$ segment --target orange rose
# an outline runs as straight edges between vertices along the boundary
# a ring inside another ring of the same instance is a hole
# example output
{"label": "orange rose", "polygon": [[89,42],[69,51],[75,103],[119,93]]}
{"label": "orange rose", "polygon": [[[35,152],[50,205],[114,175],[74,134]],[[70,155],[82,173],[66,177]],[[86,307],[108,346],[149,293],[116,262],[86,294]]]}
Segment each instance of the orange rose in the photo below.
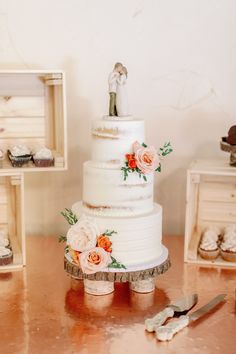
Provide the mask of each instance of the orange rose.
{"label": "orange rose", "polygon": [[111,247],[112,243],[109,238],[110,237],[108,237],[104,235],[100,235],[97,240],[97,247],[100,247],[104,249],[104,250],[108,252],[112,252],[112,251]]}
{"label": "orange rose", "polygon": [[135,156],[134,154],[126,154],[126,157],[128,161],[128,167],[132,169],[136,168],[137,167],[136,163]]}

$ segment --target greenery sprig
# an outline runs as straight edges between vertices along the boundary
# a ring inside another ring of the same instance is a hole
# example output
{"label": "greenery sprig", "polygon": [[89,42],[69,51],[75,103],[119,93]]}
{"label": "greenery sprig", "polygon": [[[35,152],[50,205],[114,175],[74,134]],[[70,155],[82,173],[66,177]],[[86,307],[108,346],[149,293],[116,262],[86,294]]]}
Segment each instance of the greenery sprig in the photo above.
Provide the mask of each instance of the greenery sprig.
{"label": "greenery sprig", "polygon": [[138,167],[131,169],[133,168],[128,167],[128,163],[126,160],[125,165],[125,167],[122,167],[121,170],[122,170],[124,174],[123,178],[124,176],[124,180],[125,182],[129,175],[129,173],[137,172],[139,174],[139,178],[143,177],[144,181],[148,181],[147,180],[146,176],[142,173],[141,172],[139,168]]}
{"label": "greenery sprig", "polygon": [[65,208],[65,211],[62,211],[61,214],[66,220],[70,225],[72,225],[76,224],[78,220],[77,216],[73,213],[71,209],[67,208]]}
{"label": "greenery sprig", "polygon": [[107,230],[102,234],[109,237],[110,237],[114,234],[117,234],[117,232],[113,230],[111,231]]}
{"label": "greenery sprig", "polygon": [[171,146],[171,144],[172,143],[168,142],[166,143],[165,143],[163,147],[159,149],[159,156],[164,157],[171,153],[173,150]]}
{"label": "greenery sprig", "polygon": [[66,236],[62,235],[60,235],[58,239],[59,243],[63,243],[67,241],[67,240]]}
{"label": "greenery sprig", "polygon": [[112,256],[111,257],[112,261],[108,266],[108,268],[124,269],[126,269],[126,268],[123,264],[119,262]]}

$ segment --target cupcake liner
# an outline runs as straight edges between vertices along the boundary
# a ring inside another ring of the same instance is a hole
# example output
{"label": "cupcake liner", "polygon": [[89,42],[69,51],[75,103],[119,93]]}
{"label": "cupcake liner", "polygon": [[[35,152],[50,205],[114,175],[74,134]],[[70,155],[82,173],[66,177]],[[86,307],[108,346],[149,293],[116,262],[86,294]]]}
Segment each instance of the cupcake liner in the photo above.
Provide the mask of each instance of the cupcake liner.
{"label": "cupcake liner", "polygon": [[33,158],[33,161],[36,167],[49,167],[54,166],[54,159],[37,159]]}
{"label": "cupcake liner", "polygon": [[220,254],[220,250],[219,249],[213,250],[203,250],[203,249],[199,247],[198,249],[199,255],[200,253],[201,258],[208,260],[215,260],[219,255]]}
{"label": "cupcake liner", "polygon": [[32,155],[31,154],[19,156],[13,156],[11,153],[9,149],[7,153],[9,158],[9,159],[11,162],[13,167],[21,167],[25,164],[26,164],[32,159]]}
{"label": "cupcake liner", "polygon": [[227,251],[223,251],[221,248],[220,252],[221,256],[225,261],[232,262],[236,262],[236,252]]}

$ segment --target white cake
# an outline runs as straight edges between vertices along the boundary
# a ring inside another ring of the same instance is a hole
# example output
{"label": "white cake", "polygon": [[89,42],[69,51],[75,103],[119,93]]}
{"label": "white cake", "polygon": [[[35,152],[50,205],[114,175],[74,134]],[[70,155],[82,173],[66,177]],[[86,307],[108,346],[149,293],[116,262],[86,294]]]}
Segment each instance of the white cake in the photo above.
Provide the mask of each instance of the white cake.
{"label": "white cake", "polygon": [[150,265],[155,263],[161,255],[163,250],[162,245],[162,206],[153,203],[153,173],[149,173],[146,177],[146,181],[142,178],[140,178],[138,173],[130,173],[129,177],[125,180],[121,168],[125,162],[125,155],[132,152],[132,145],[136,140],[141,143],[145,142],[144,121],[129,117],[120,119],[112,117],[105,117],[92,123],[92,160],[84,163],[83,168],[84,177],[83,182],[83,201],[73,205],[72,210],[77,215],[85,214],[94,218],[102,232],[106,230],[113,230],[118,233],[112,237],[112,256],[127,267],[136,266],[141,268],[145,265]]}

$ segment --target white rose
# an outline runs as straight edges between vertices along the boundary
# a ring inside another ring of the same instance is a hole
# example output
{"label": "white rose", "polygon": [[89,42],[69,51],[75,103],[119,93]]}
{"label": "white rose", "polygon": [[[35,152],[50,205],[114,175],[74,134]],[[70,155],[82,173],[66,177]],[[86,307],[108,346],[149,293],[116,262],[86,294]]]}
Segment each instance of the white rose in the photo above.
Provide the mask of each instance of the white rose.
{"label": "white rose", "polygon": [[77,223],[71,226],[67,233],[67,244],[74,250],[81,252],[87,251],[96,246],[97,238],[97,237],[100,233],[96,223],[94,219],[86,217],[87,216],[82,216],[77,222]]}

